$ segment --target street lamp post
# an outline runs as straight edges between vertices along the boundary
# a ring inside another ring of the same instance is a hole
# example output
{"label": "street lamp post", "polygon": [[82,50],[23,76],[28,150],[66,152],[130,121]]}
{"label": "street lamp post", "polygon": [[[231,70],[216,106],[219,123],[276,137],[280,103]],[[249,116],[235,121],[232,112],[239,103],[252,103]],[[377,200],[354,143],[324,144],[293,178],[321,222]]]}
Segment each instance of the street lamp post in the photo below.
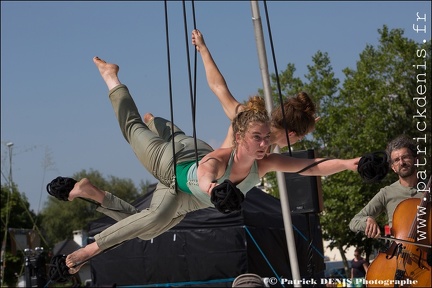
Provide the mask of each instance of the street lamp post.
{"label": "street lamp post", "polygon": [[9,142],[5,145],[7,145],[9,149],[9,165],[10,163],[9,168],[9,185],[11,189],[12,187],[12,183],[13,185],[12,178],[12,148],[14,144],[13,142]]}
{"label": "street lamp post", "polygon": [[1,252],[1,287],[3,287],[5,272],[6,261],[5,259],[6,249],[6,245],[8,228],[8,224],[10,212],[10,208],[9,204],[10,200],[10,196],[12,192],[13,185],[12,174],[12,148],[14,144],[11,142],[9,142],[6,144],[9,150],[9,186],[6,205],[6,216],[4,236],[2,243]]}

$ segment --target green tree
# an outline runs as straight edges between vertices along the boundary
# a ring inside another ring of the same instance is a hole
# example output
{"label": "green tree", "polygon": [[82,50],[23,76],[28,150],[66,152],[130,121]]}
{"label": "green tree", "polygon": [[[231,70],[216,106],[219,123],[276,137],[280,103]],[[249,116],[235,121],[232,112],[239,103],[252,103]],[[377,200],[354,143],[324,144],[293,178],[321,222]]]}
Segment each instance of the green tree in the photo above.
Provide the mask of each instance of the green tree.
{"label": "green tree", "polygon": [[[307,92],[317,106],[317,114],[324,118],[328,114],[327,109],[328,104],[338,89],[339,80],[335,77],[328,54],[318,51],[312,58],[312,65],[308,65],[308,74],[304,75],[308,82],[303,82],[300,78],[294,77],[295,67],[293,64],[288,64],[286,70],[279,75],[279,79],[282,97],[282,101],[302,91]],[[306,138],[292,146],[293,150],[315,149],[319,155],[320,147],[325,146],[327,135],[323,132],[325,128],[318,124],[314,133],[310,134]],[[270,173],[264,178],[271,188],[269,189],[271,194],[276,197],[279,197],[279,193],[275,173]],[[273,99],[276,107],[281,103],[279,94],[276,75],[271,75]],[[289,148],[284,148],[280,150],[286,154]],[[260,95],[263,95],[263,91],[260,89]]]}
{"label": "green tree", "polygon": [[[340,80],[335,78],[328,54],[318,51],[312,58],[312,65],[308,65],[308,70],[304,81],[294,76],[295,68],[294,64],[288,64],[286,70],[280,73],[279,79],[283,99],[304,90],[311,96],[317,105],[317,112],[321,118],[312,134],[300,143],[293,145],[294,149],[315,149],[317,157],[342,158],[357,157],[373,151],[384,150],[388,141],[400,134],[407,134],[413,137],[431,139],[430,128],[420,132],[416,125],[420,121],[430,122],[431,110],[419,106],[419,102],[414,101],[415,97],[419,97],[419,85],[424,85],[424,99],[430,99],[431,85],[426,76],[431,74],[431,42],[419,44],[403,36],[403,29],[389,29],[385,25],[378,30],[379,40],[378,46],[367,45],[360,55],[355,69],[347,68],[343,70],[345,79],[340,87]],[[324,201],[324,210],[321,216],[321,222],[323,229],[323,238],[330,241],[330,248],[338,248],[344,258],[344,249],[350,246],[364,247],[368,257],[374,248],[381,245],[376,240],[366,239],[362,235],[351,232],[348,227],[349,220],[384,186],[396,181],[397,177],[392,172],[379,184],[365,184],[356,173],[345,171],[322,179],[322,186]],[[279,95],[276,83],[276,76],[272,75],[272,89],[275,103],[279,103]],[[265,177],[275,189],[271,193],[278,197],[275,177],[271,174]],[[419,142],[422,150],[430,151],[430,144]],[[430,176],[430,162],[424,168]],[[380,224],[385,225],[385,217],[381,217]],[[423,117],[413,117],[419,114]]]}
{"label": "green tree", "polygon": [[[304,85],[302,81],[299,77],[294,77],[296,69],[294,64],[289,63],[286,67],[286,69],[276,76],[274,73],[270,74],[272,95],[274,106],[277,107],[289,97],[299,92]],[[275,197],[280,198],[279,192],[278,185],[275,172],[270,172],[262,179],[267,185],[269,193]],[[264,94],[264,89],[259,89],[258,93],[262,98]],[[282,148],[280,153],[287,153],[288,148]],[[295,144],[294,148],[300,144]]]}
{"label": "green tree", "polygon": [[[323,129],[323,133],[329,135],[323,150],[326,155],[333,157],[352,157],[379,150],[384,150],[388,141],[400,134],[406,134],[415,137],[421,137],[428,133],[427,139],[431,139],[430,132],[419,132],[416,128],[416,115],[418,107],[413,99],[417,85],[417,76],[419,72],[414,66],[418,63],[417,50],[423,48],[428,51],[427,59],[421,59],[421,64],[425,61],[429,64],[426,73],[430,76],[430,44],[420,45],[409,39],[403,37],[403,30],[399,29],[390,30],[386,26],[378,30],[380,37],[379,44],[375,47],[368,45],[361,54],[355,70],[347,68],[344,72],[346,78],[340,91],[328,104],[327,109],[329,113],[320,124]],[[325,212],[321,218],[326,238],[331,240],[335,246],[346,245],[364,246],[368,257],[374,246],[379,244],[372,241],[364,242],[364,238],[351,232],[346,229],[348,223],[353,216],[377,193],[380,188],[393,182],[398,178],[391,172],[381,183],[372,185],[363,183],[357,175],[347,172],[343,172],[329,177],[323,181]],[[430,81],[427,85],[428,93],[426,97],[430,100]],[[431,116],[429,108],[425,115],[428,120]],[[430,164],[425,169],[430,172]]]}
{"label": "green tree", "polygon": [[[21,229],[33,229],[36,216],[34,212],[29,209],[30,205],[25,195],[19,192],[16,185],[12,184],[12,190],[9,185],[5,186],[1,185],[1,219],[2,223],[0,231],[2,236],[2,241],[5,241],[6,247],[5,260],[6,266],[4,272],[4,276],[3,283],[9,287],[15,287],[17,280],[15,273],[19,274],[23,271],[24,263],[23,252],[12,253],[11,249],[11,245],[14,240],[9,230],[10,228]],[[28,247],[19,247],[23,249]],[[4,236],[8,236],[5,239]]]}
{"label": "green tree", "polygon": [[[41,213],[43,218],[41,224],[51,245],[63,240],[72,238],[72,232],[75,230],[87,229],[88,223],[102,216],[99,212],[96,211],[97,205],[78,199],[71,202],[60,201],[54,197],[49,197],[48,201]],[[131,179],[121,179],[114,176],[109,176],[107,180],[97,171],[89,171],[83,170],[73,175],[74,179],[88,178],[93,184],[103,190],[112,192],[122,199],[130,203],[135,200],[138,196],[144,194],[149,184],[141,182],[140,185],[141,191],[138,191]]]}

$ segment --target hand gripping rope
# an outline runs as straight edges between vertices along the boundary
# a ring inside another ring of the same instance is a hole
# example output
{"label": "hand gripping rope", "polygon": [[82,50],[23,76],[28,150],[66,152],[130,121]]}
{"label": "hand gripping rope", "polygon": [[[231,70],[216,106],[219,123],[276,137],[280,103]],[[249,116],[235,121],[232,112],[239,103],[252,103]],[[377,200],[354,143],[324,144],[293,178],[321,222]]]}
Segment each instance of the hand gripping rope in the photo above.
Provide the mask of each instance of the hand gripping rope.
{"label": "hand gripping rope", "polygon": [[226,179],[220,184],[214,187],[211,192],[211,201],[215,206],[217,210],[224,214],[227,214],[232,212],[241,210],[241,204],[244,200],[244,195],[230,180]]}
{"label": "hand gripping rope", "polygon": [[[388,160],[387,155],[384,151],[375,151],[377,152],[368,153],[362,156],[359,161],[358,165],[357,170],[364,182],[369,183],[373,183],[381,181],[387,174],[389,170]],[[332,160],[332,158],[325,158],[308,166],[296,172],[298,174],[302,173],[310,168],[319,164],[325,161]]]}
{"label": "hand gripping rope", "polygon": [[[230,180],[226,179],[224,182],[214,187],[211,193],[211,201],[220,212],[226,214],[236,211],[241,210],[241,204],[244,200],[244,195]],[[379,182],[387,175],[389,168],[387,160],[387,154],[383,151],[378,151],[376,152],[370,153],[363,155],[359,161],[357,170],[363,180],[368,183]],[[319,161],[307,166],[296,172],[298,174],[303,172],[318,164],[332,159],[324,158]]]}
{"label": "hand gripping rope", "polygon": [[63,283],[68,281],[73,275],[68,272],[70,268],[66,265],[65,261],[66,259],[66,255],[55,255],[57,256],[53,256],[50,262],[49,267],[48,276],[51,281],[55,283]]}
{"label": "hand gripping rope", "polygon": [[375,183],[381,181],[387,174],[389,170],[389,167],[387,158],[387,154],[383,151],[377,151],[363,155],[359,161],[357,170],[364,182],[369,183]]}

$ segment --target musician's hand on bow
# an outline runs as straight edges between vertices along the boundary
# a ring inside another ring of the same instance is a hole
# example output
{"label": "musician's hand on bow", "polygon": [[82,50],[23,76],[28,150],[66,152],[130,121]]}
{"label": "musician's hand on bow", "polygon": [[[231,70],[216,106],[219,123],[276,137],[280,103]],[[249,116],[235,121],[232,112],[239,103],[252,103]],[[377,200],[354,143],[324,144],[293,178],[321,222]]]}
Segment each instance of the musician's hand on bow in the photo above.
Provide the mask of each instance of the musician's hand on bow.
{"label": "musician's hand on bow", "polygon": [[381,233],[379,226],[373,217],[368,217],[366,221],[365,235],[369,238],[375,238],[380,237]]}

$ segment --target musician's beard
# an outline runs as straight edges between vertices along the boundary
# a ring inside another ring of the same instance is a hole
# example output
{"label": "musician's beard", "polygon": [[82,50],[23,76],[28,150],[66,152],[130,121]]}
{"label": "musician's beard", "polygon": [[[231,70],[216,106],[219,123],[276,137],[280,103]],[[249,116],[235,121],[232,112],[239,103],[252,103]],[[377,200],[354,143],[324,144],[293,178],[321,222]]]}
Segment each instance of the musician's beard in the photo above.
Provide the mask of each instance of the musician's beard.
{"label": "musician's beard", "polygon": [[[398,173],[396,173],[400,176],[398,177],[405,178],[412,176],[415,172],[416,171],[414,165],[410,165],[406,163],[403,163],[399,168]],[[407,169],[404,169],[405,168]]]}

